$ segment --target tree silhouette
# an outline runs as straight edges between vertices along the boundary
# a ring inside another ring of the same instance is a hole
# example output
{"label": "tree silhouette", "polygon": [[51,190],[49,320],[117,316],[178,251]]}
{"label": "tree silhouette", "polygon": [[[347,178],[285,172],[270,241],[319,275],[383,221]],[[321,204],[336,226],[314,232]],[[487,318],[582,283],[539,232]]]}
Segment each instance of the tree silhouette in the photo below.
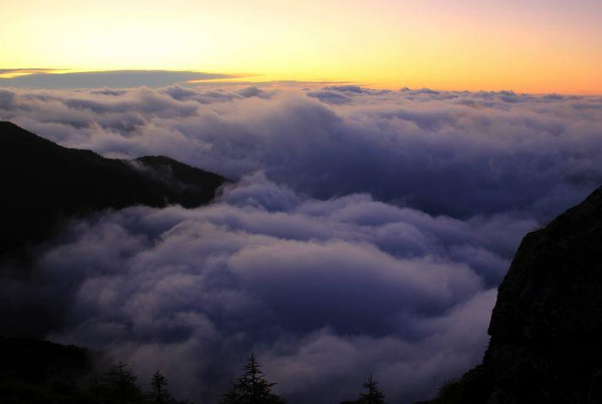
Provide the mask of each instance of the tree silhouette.
{"label": "tree silhouette", "polygon": [[285,399],[272,393],[271,388],[276,384],[267,381],[264,377],[259,365],[253,353],[244,368],[244,373],[222,397],[219,404],[285,404]]}
{"label": "tree silhouette", "polygon": [[143,394],[137,384],[137,377],[131,368],[130,370],[125,363],[120,362],[104,374],[98,387],[102,402],[122,404],[134,404],[143,402]]}
{"label": "tree silhouette", "polygon": [[167,387],[170,384],[167,378],[157,371],[153,376],[151,382],[151,391],[149,397],[153,404],[166,404],[172,402],[172,399]]}
{"label": "tree silhouette", "polygon": [[364,388],[367,389],[367,393],[361,393],[358,402],[360,404],[385,404],[385,397],[378,387],[378,383],[374,379],[372,375],[370,375],[367,381],[363,385]]}

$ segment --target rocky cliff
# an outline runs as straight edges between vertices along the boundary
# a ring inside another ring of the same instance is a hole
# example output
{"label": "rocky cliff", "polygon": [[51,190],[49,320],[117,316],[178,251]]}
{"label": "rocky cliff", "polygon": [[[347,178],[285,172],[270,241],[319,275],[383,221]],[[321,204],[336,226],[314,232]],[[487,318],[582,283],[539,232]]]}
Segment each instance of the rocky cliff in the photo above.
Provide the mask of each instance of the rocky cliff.
{"label": "rocky cliff", "polygon": [[454,403],[477,404],[602,404],[602,187],[579,205],[567,211],[544,228],[528,234],[523,240],[500,288],[489,329],[491,339],[482,364],[457,381],[444,387],[432,404]]}

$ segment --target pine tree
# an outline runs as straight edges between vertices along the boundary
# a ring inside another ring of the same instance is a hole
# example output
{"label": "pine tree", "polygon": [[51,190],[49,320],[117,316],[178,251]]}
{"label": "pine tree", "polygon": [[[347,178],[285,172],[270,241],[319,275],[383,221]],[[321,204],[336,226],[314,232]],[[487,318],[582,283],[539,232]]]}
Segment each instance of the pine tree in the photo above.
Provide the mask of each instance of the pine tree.
{"label": "pine tree", "polygon": [[385,404],[385,397],[378,387],[378,383],[374,379],[372,375],[370,375],[367,381],[363,385],[364,388],[368,390],[367,393],[361,393],[358,402],[360,404]]}
{"label": "pine tree", "polygon": [[125,363],[120,362],[103,375],[99,388],[101,398],[101,402],[121,404],[134,404],[143,402],[143,393],[137,385],[137,377],[131,368],[130,370]]}
{"label": "pine tree", "polygon": [[271,388],[276,384],[267,381],[264,377],[259,365],[253,353],[244,368],[244,373],[232,386],[229,391],[225,393],[220,401],[220,404],[285,404],[285,399],[272,393]]}
{"label": "pine tree", "polygon": [[101,394],[101,386],[99,382],[98,377],[95,375],[91,380],[89,385],[88,388],[87,394],[91,397],[97,401],[100,400]]}
{"label": "pine tree", "polygon": [[153,376],[151,382],[151,388],[150,399],[153,404],[166,404],[172,402],[172,399],[167,387],[169,385],[169,381],[161,373],[157,371]]}

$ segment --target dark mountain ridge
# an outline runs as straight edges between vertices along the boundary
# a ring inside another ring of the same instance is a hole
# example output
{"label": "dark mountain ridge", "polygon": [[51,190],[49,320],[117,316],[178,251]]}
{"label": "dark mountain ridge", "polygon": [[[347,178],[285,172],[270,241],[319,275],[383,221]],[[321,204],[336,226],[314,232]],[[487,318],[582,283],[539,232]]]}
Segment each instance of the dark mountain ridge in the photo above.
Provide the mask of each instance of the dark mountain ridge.
{"label": "dark mountain ridge", "polygon": [[0,336],[0,393],[0,404],[59,404],[76,403],[80,404],[91,403],[82,393],[93,380],[95,366],[103,360],[101,354],[83,348],[24,338],[8,338]]}
{"label": "dark mountain ridge", "polygon": [[509,270],[500,287],[489,329],[491,339],[482,365],[469,372],[457,382],[448,384],[431,404],[455,403],[472,404],[602,404],[602,288],[602,188],[599,188],[580,204],[561,215],[544,228],[530,233],[523,239]]}
{"label": "dark mountain ridge", "polygon": [[187,165],[166,157],[151,156],[130,160],[107,159],[89,150],[69,149],[37,136],[9,122],[0,122],[0,222],[2,226],[0,233],[0,259],[24,253],[30,246],[40,242],[49,236],[62,219],[108,208],[117,209],[137,205],[156,207],[178,204],[188,208],[196,207],[209,202],[215,195],[219,187],[228,181],[222,176]]}

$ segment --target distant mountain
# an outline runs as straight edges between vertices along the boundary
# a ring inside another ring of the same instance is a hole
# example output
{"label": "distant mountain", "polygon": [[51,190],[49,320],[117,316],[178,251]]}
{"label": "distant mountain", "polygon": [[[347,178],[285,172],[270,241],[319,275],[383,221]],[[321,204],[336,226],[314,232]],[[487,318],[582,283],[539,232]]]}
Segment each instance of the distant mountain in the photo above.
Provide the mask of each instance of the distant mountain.
{"label": "distant mountain", "polygon": [[121,362],[115,363],[102,353],[79,347],[26,338],[12,338],[0,337],[0,404],[194,404],[189,401],[179,401],[171,395],[169,381],[157,369],[151,383],[139,380],[137,374],[128,364]]}
{"label": "distant mountain", "polygon": [[33,383],[42,383],[56,381],[72,381],[93,370],[93,366],[102,355],[81,347],[63,345],[50,342],[26,338],[10,338],[0,336],[0,374],[16,379]]}
{"label": "distant mountain", "polygon": [[212,201],[219,187],[228,180],[219,175],[186,165],[169,158],[153,156],[130,160],[107,159],[91,151],[65,148],[31,133],[9,122],[0,122],[0,258],[22,253],[30,246],[44,240],[62,220],[70,216],[84,214],[107,208],[119,209],[130,206],[143,205],[154,207],[163,207],[170,204],[179,204],[189,209]]}
{"label": "distant mountain", "polygon": [[459,381],[446,385],[437,398],[429,404],[602,404],[602,188],[599,188],[582,203],[561,215],[544,228],[528,234],[524,239],[499,290],[489,329],[491,340],[482,365],[464,375]]}

